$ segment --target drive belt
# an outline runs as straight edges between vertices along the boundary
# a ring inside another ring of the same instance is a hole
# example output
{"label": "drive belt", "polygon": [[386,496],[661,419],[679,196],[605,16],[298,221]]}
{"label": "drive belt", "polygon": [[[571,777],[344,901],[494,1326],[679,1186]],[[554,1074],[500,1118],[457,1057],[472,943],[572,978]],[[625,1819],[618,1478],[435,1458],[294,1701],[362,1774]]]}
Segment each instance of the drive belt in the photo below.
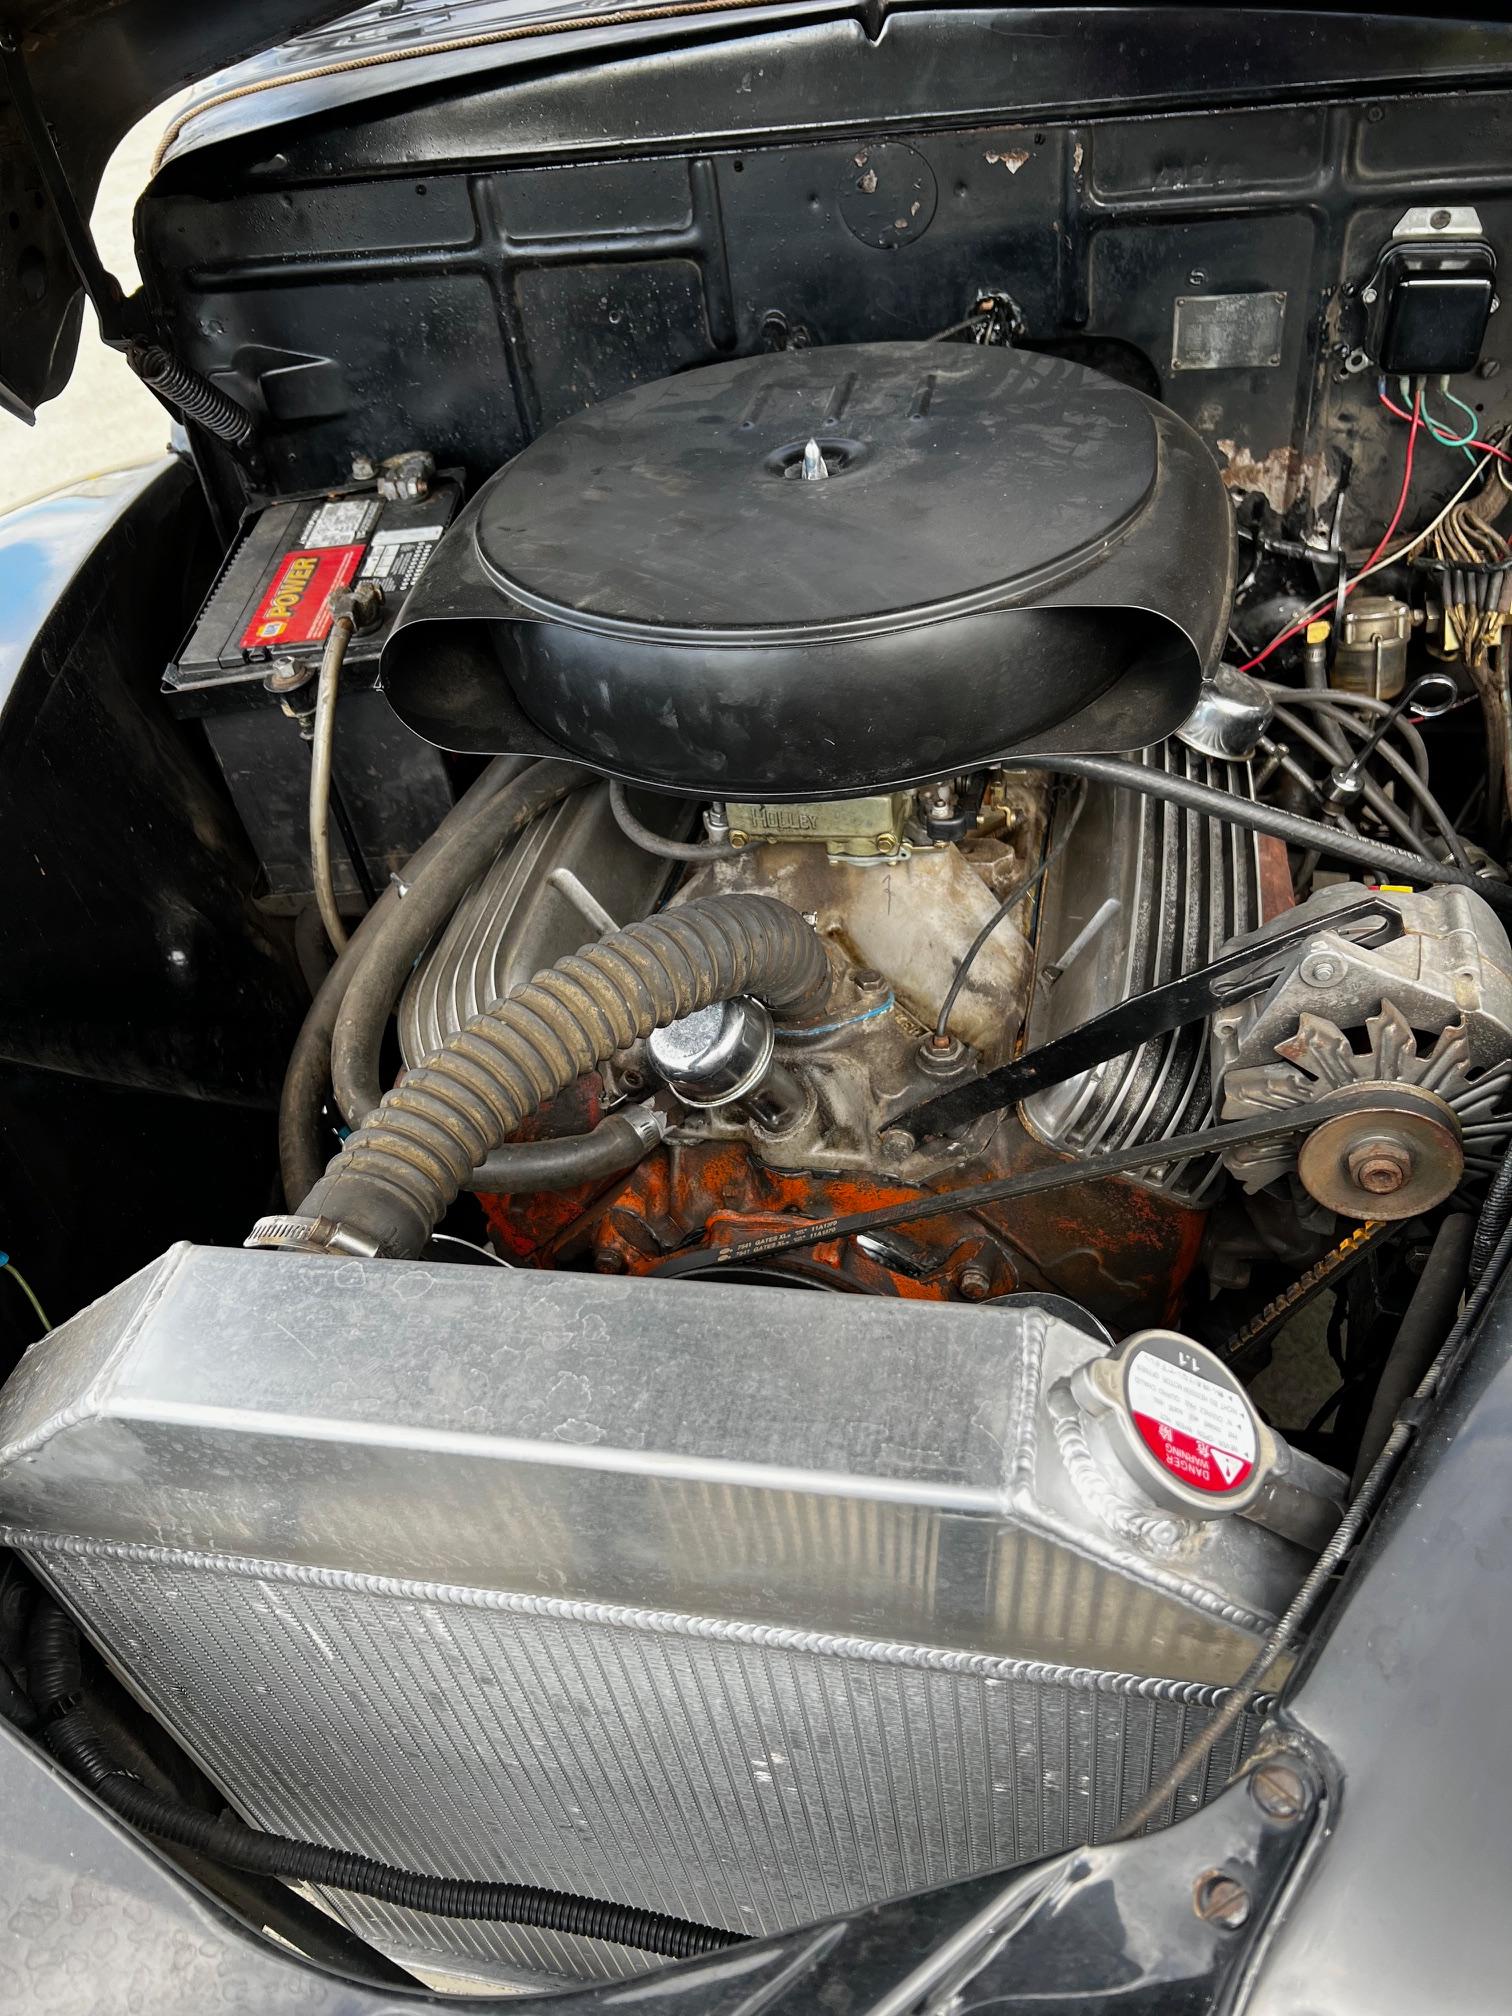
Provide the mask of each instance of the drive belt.
{"label": "drive belt", "polygon": [[1229,1149],[1310,1131],[1337,1111],[1337,1101],[1326,1095],[1282,1117],[1271,1115],[1217,1125],[1183,1135],[1165,1137],[967,1187],[934,1192],[864,1212],[832,1217],[729,1243],[701,1245],[675,1253],[656,1272],[666,1277],[763,1259],[779,1253],[1006,1202],[1158,1166],[1180,1163],[1198,1156],[1221,1155]]}
{"label": "drive belt", "polygon": [[1062,1083],[1103,1062],[1130,1053],[1154,1037],[1210,1016],[1218,1009],[1263,991],[1282,974],[1301,945],[1325,932],[1373,948],[1403,935],[1401,914],[1388,902],[1374,895],[1300,921],[1283,920],[1229,947],[1207,964],[1136,996],[985,1075],[969,1080],[893,1116],[888,1124],[908,1129],[916,1138],[953,1132],[986,1115],[1012,1107],[1030,1095]]}

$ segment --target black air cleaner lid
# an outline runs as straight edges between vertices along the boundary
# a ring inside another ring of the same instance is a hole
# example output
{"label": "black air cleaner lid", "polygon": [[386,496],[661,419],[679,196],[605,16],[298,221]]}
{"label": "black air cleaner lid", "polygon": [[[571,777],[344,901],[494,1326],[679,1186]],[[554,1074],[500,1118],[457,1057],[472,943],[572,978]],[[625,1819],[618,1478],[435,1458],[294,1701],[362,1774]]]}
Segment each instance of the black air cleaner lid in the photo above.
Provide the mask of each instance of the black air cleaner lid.
{"label": "black air cleaner lid", "polygon": [[390,699],[413,728],[446,746],[569,755],[640,782],[728,795],[816,797],[915,781],[1027,747],[1131,747],[1162,737],[1186,715],[1227,616],[1232,540],[1230,510],[1210,455],[1179,421],[1142,395],[1063,360],[967,345],[891,344],[791,352],[717,365],[638,388],[560,423],[487,483],[428,568],[384,657]]}
{"label": "black air cleaner lid", "polygon": [[[1117,384],[1057,362],[964,346],[887,346],[755,358],[648,385],[565,422],[499,474],[478,522],[478,548],[502,587],[523,604],[576,620],[607,619],[657,633],[681,627],[737,633],[795,629],[814,639],[856,622],[917,621],[1013,595],[1063,574],[1129,525],[1151,495],[1158,471],[1156,433],[1147,405]],[[803,474],[807,442],[819,451],[812,478]]]}

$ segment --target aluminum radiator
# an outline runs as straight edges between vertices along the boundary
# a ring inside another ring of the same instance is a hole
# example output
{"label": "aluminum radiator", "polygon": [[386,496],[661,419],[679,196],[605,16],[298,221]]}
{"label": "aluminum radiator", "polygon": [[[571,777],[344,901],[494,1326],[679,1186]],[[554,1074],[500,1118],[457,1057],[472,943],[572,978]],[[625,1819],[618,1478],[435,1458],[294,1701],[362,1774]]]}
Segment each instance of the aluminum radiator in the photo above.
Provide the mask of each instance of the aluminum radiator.
{"label": "aluminum radiator", "polygon": [[[1212,1711],[1304,1571],[1296,1550],[1242,1519],[1121,1539],[1076,1496],[1047,1420],[1046,1391],[1102,1347],[1054,1316],[721,1286],[545,1275],[179,1247],[34,1348],[0,1398],[0,1523],[134,1692],[164,1720],[247,1821],[436,1873],[543,1883],[759,1933],[1108,1836]],[[512,1928],[442,1921],[333,1892],[330,1907],[367,1938],[410,1965],[504,1983],[623,1976],[658,1963],[605,1945]],[[1199,1804],[1221,1785],[1255,1738],[1248,1717],[1181,1796]]]}

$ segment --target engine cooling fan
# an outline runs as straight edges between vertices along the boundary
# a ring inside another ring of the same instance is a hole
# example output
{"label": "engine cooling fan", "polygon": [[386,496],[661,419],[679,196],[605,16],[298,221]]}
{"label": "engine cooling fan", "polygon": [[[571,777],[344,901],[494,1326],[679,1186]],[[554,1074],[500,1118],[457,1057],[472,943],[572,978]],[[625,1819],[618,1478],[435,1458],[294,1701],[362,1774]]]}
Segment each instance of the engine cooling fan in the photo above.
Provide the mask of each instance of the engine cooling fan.
{"label": "engine cooling fan", "polygon": [[1295,1110],[1327,1095],[1335,1106],[1341,1093],[1355,1096],[1310,1134],[1233,1150],[1226,1159],[1230,1172],[1252,1193],[1294,1174],[1319,1203],[1350,1218],[1398,1219],[1417,1215],[1450,1197],[1464,1176],[1485,1177],[1494,1170],[1512,1136],[1512,1111],[1499,1110],[1512,1080],[1512,1058],[1475,1072],[1471,1065],[1470,1033],[1463,1021],[1443,1029],[1425,1055],[1405,1014],[1386,1000],[1362,1026],[1369,1048],[1360,1051],[1338,1024],[1316,1014],[1302,1014],[1294,1035],[1275,1046],[1282,1063],[1232,1068],[1223,1076],[1222,1117],[1225,1121]]}

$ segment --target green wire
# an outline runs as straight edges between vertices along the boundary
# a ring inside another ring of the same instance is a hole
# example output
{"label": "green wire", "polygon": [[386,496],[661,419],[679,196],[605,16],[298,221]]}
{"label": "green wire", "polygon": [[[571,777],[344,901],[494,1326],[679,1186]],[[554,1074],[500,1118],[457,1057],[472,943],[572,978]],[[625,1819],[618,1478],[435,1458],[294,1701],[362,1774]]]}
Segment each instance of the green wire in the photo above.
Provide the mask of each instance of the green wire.
{"label": "green wire", "polygon": [[[1449,400],[1466,414],[1472,422],[1469,431],[1461,437],[1453,437],[1441,422],[1435,419],[1427,410],[1425,397],[1419,408],[1421,420],[1439,445],[1460,450],[1473,464],[1477,458],[1468,444],[1475,439],[1480,423],[1473,411],[1448,390],[1447,382],[1441,378],[1439,388]],[[1400,381],[1404,397],[1411,403],[1411,395],[1406,378]]]}
{"label": "green wire", "polygon": [[1447,400],[1464,414],[1469,422],[1469,431],[1463,439],[1455,444],[1460,447],[1473,462],[1476,458],[1466,444],[1474,440],[1479,433],[1481,418],[1474,409],[1450,390],[1446,379],[1440,379],[1440,389]]}
{"label": "green wire", "polygon": [[39,1299],[25,1277],[10,1259],[8,1254],[0,1253],[0,1271],[8,1271],[12,1276],[30,1303],[42,1326],[44,1333],[51,1330],[52,1326]]}

